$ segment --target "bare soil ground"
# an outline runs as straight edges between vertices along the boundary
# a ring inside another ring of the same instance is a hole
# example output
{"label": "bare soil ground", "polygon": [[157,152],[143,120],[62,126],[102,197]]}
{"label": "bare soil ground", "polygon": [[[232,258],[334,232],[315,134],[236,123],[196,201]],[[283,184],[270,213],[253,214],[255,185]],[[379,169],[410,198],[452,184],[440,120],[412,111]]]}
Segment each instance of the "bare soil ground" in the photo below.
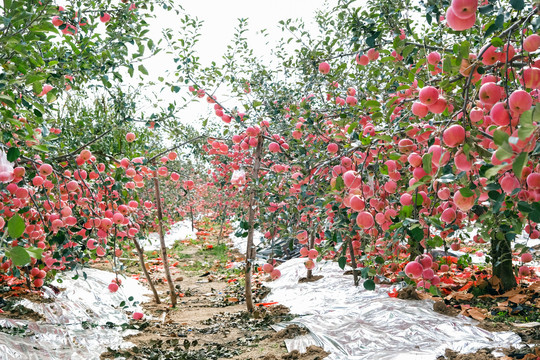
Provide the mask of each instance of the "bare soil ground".
{"label": "bare soil ground", "polygon": [[[157,304],[153,299],[143,305],[145,317],[142,321],[132,321],[133,327],[141,331],[136,335],[127,337],[126,341],[134,343],[135,347],[125,351],[110,350],[101,356],[104,360],[122,356],[129,359],[235,359],[239,360],[258,359],[270,360],[293,359],[313,360],[324,359],[328,354],[320,347],[310,347],[306,353],[288,352],[284,343],[285,339],[304,334],[308,331],[295,325],[277,332],[272,329],[271,325],[293,318],[288,309],[281,305],[260,306],[251,314],[246,311],[242,273],[243,269],[233,267],[232,261],[242,260],[240,254],[217,242],[215,233],[210,224],[198,223],[199,235],[196,241],[184,239],[169,251],[172,276],[179,296],[176,308],[170,306],[169,290],[158,254],[153,252],[147,253],[151,275],[161,296],[162,304]],[[259,304],[269,291],[262,284],[260,275],[255,275],[256,283],[254,287],[255,302]],[[137,262],[128,264],[128,271],[137,274],[141,272]],[[104,264],[95,264],[101,268]]]}

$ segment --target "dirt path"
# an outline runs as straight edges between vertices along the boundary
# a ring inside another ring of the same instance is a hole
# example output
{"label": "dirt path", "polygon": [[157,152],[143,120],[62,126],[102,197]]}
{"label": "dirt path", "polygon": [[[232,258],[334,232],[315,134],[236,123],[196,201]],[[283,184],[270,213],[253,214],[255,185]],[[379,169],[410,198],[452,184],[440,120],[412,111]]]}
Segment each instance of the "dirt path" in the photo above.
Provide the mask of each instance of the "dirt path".
{"label": "dirt path", "polygon": [[[160,260],[156,252],[147,253],[151,275],[155,281],[163,302],[157,305],[153,300],[144,304],[145,319],[141,321],[132,321],[133,326],[141,330],[139,334],[125,338],[137,346],[126,351],[109,351],[101,357],[107,359],[122,356],[131,359],[262,359],[266,360],[295,359],[313,360],[322,359],[328,354],[319,347],[311,347],[304,355],[294,351],[288,354],[283,340],[304,333],[305,329],[292,327],[278,333],[271,329],[271,325],[294,318],[287,309],[281,305],[261,306],[252,314],[246,312],[243,296],[242,269],[234,267],[232,261],[239,261],[239,253],[217,243],[215,233],[210,224],[198,223],[199,233],[197,240],[182,240],[169,251],[172,274],[180,299],[176,309],[170,308],[168,296],[168,286],[164,281],[164,275]],[[255,301],[260,303],[267,293],[267,289],[262,285],[262,275],[258,275],[254,289]],[[128,265],[128,271],[137,275],[140,271],[135,262]]]}

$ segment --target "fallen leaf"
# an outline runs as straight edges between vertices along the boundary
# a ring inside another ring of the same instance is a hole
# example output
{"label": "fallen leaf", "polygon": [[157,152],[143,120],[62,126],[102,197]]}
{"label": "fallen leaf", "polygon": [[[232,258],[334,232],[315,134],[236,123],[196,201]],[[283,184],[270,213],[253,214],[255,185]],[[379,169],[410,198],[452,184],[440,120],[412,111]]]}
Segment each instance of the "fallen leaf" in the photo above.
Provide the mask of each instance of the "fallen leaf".
{"label": "fallen leaf", "polygon": [[529,286],[529,289],[534,291],[536,292],[540,292],[540,281],[537,281],[535,282]]}
{"label": "fallen leaf", "polygon": [[528,295],[522,294],[516,294],[508,299],[509,302],[512,302],[516,304],[521,304],[525,302],[529,297]]}
{"label": "fallen leaf", "polygon": [[422,300],[431,299],[433,299],[433,295],[429,293],[421,291],[422,292],[416,292],[418,293],[418,297]]}
{"label": "fallen leaf", "polygon": [[471,300],[474,296],[474,295],[470,293],[461,292],[457,292],[452,294],[455,299],[461,301],[467,301]]}
{"label": "fallen leaf", "polygon": [[500,297],[511,297],[518,294],[522,294],[521,293],[523,289],[516,288],[511,290],[510,290],[501,295],[497,296]]}
{"label": "fallen leaf", "polygon": [[496,276],[492,276],[488,281],[495,290],[498,290],[500,287],[501,282],[499,278]]}
{"label": "fallen leaf", "polygon": [[468,314],[474,319],[480,321],[484,320],[486,317],[486,316],[480,309],[476,308],[472,308],[468,310]]}

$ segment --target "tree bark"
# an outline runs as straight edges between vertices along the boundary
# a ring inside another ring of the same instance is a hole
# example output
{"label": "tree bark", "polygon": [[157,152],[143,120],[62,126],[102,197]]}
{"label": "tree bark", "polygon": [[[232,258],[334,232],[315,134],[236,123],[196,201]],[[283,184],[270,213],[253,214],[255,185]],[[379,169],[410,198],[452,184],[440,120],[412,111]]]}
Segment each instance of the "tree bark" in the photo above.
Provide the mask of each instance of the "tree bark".
{"label": "tree bark", "polygon": [[190,209],[191,223],[191,230],[194,231],[194,222],[193,207],[194,206],[190,205]]}
{"label": "tree bark", "polygon": [[259,136],[257,146],[254,157],[254,163],[251,181],[250,197],[249,201],[248,236],[247,241],[246,256],[245,279],[245,294],[247,309],[251,313],[254,309],[251,285],[252,271],[252,264],[255,257],[255,248],[253,243],[254,229],[255,207],[256,203],[255,196],[258,184],[258,173],[260,166],[260,161],[262,152],[263,140],[262,136]]}
{"label": "tree bark", "polygon": [[221,244],[223,229],[224,222],[226,215],[227,206],[225,206],[221,214],[220,232],[219,233],[218,244]]}
{"label": "tree bark", "polygon": [[493,268],[493,275],[499,278],[501,282],[501,290],[506,291],[516,287],[517,283],[515,278],[512,261],[512,253],[510,241],[506,239],[504,232],[496,232],[494,231],[491,237],[491,252]]}
{"label": "tree bark", "polygon": [[[310,236],[309,242],[308,245],[308,250],[310,250],[314,248],[315,236],[315,231],[313,231]],[[307,272],[307,279],[312,279],[313,277],[313,273],[312,269],[308,269]]]}
{"label": "tree bark", "polygon": [[164,270],[169,287],[171,299],[171,303],[173,307],[176,307],[177,300],[176,293],[173,281],[170,274],[170,271],[168,262],[167,251],[164,238],[163,223],[162,207],[161,202],[159,184],[159,180],[155,171],[154,174],[155,196],[156,201],[158,220],[158,230],[160,241],[162,259]]}
{"label": "tree bark", "polygon": [[358,271],[356,270],[357,266],[352,243],[352,239],[350,239],[349,242],[349,251],[351,258],[351,265],[353,269],[353,275],[354,285],[358,287],[359,283]]}
{"label": "tree bark", "polygon": [[156,304],[160,304],[161,302],[159,296],[155,287],[151,279],[147,269],[145,265],[143,254],[144,254],[144,251],[137,240],[137,239],[134,238],[133,240],[138,254],[140,265],[146,278],[149,285],[154,296]]}

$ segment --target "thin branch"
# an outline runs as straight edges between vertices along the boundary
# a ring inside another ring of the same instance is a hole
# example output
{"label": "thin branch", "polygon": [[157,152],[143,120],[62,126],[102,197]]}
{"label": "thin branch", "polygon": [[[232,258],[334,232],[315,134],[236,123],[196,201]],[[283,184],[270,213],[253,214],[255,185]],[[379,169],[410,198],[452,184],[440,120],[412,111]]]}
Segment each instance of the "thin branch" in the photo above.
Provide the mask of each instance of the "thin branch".
{"label": "thin branch", "polygon": [[56,158],[53,160],[62,161],[74,156],[88,146],[93,144],[114,130],[115,128],[113,127],[92,140],[81,146],[75,150],[70,153],[56,157]]}
{"label": "thin branch", "polygon": [[148,163],[153,163],[156,159],[163,155],[180,147],[200,139],[202,138],[206,138],[208,136],[204,135],[201,135],[186,141],[180,144],[174,146],[156,155],[149,159]]}

